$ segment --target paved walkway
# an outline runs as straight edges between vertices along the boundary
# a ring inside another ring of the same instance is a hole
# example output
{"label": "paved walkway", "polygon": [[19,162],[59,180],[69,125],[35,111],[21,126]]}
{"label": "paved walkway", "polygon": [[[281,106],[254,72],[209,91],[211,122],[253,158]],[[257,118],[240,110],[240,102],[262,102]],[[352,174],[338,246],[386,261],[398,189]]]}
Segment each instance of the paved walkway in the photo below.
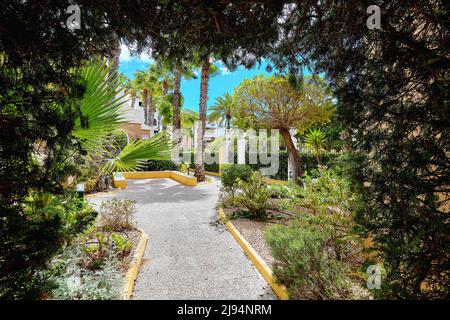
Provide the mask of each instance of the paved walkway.
{"label": "paved walkway", "polygon": [[149,235],[149,240],[134,291],[133,299],[275,299],[273,292],[245,255],[234,239],[218,221],[215,207],[218,198],[219,180],[214,178],[213,183],[194,187],[183,186],[170,179],[155,179],[127,180],[128,188],[113,195],[106,195],[90,199],[94,202],[110,199],[114,197],[132,199],[137,201],[136,223]]}

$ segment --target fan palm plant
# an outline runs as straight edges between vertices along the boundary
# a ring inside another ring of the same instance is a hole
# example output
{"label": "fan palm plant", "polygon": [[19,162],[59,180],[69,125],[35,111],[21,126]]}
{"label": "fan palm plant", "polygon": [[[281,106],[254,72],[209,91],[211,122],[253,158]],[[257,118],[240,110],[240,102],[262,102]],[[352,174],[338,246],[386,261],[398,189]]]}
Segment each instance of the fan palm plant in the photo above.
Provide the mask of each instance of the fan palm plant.
{"label": "fan palm plant", "polygon": [[233,98],[229,93],[225,93],[223,97],[218,97],[215,102],[213,106],[209,107],[209,109],[211,112],[208,116],[208,121],[219,121],[219,126],[225,125],[226,129],[230,129],[231,125],[231,121],[234,107]]}
{"label": "fan palm plant", "polygon": [[317,129],[312,129],[306,134],[305,139],[305,144],[314,151],[317,161],[317,162],[320,167],[320,156],[321,152],[325,150],[324,148],[326,141],[326,136],[324,132],[319,128],[315,128]]}
{"label": "fan palm plant", "polygon": [[170,139],[164,134],[158,134],[146,140],[140,140],[129,143],[121,150],[111,143],[121,130],[120,125],[124,122],[122,105],[127,101],[123,95],[119,95],[121,82],[110,73],[105,61],[94,61],[83,67],[80,71],[86,90],[79,107],[79,116],[75,120],[75,126],[72,133],[75,138],[80,141],[81,146],[87,151],[88,155],[106,163],[103,168],[104,172],[109,173],[115,170],[120,171],[129,171],[138,169],[141,163],[147,160],[170,160]]}
{"label": "fan palm plant", "polygon": [[146,162],[146,160],[168,160],[171,158],[171,154],[169,144],[170,139],[163,132],[145,140],[135,140],[125,146],[117,156],[107,160],[104,170],[105,172],[122,171],[135,171],[141,168]]}
{"label": "fan palm plant", "polygon": [[97,150],[99,146],[104,145],[105,140],[116,130],[123,121],[123,116],[121,111],[121,107],[126,101],[125,96],[119,96],[119,88],[121,84],[110,71],[111,66],[108,67],[106,61],[94,61],[81,68],[80,74],[85,86],[85,92],[79,104],[79,115],[75,120],[73,134],[80,142],[83,148],[89,152],[93,152]]}

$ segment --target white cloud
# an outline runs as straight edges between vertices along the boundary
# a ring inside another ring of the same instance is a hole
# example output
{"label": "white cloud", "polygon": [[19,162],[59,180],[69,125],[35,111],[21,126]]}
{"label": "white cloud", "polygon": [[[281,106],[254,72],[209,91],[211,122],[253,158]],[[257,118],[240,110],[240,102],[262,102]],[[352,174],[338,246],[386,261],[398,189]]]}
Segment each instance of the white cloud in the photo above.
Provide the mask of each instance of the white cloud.
{"label": "white cloud", "polygon": [[127,46],[123,45],[121,45],[121,51],[119,59],[120,62],[125,62],[131,60],[130,52]]}
{"label": "white cloud", "polygon": [[127,62],[132,60],[136,60],[144,62],[154,62],[154,59],[147,53],[143,53],[139,55],[132,55],[129,48],[125,45],[121,43],[121,53],[119,59],[120,62]]}
{"label": "white cloud", "polygon": [[221,60],[215,60],[214,63],[219,70],[221,75],[227,75],[231,73],[229,70],[224,64]]}
{"label": "white cloud", "polygon": [[231,73],[228,69],[227,67],[223,66],[221,67],[220,68],[221,74],[223,75],[227,75]]}

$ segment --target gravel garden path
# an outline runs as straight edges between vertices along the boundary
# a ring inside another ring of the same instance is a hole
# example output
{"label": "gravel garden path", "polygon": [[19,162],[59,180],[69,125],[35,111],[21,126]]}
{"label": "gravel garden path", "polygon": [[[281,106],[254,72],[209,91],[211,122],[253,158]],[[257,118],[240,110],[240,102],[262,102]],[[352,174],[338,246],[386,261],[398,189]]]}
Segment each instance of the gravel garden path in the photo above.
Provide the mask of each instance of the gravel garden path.
{"label": "gravel garden path", "polygon": [[212,183],[189,188],[170,179],[154,179],[128,180],[127,189],[114,193],[94,197],[89,200],[95,203],[116,197],[136,200],[137,211],[136,215],[137,225],[149,235],[149,240],[134,290],[133,299],[275,299],[274,293],[248,259],[235,240],[217,220],[215,206],[217,202],[220,180],[212,176]]}

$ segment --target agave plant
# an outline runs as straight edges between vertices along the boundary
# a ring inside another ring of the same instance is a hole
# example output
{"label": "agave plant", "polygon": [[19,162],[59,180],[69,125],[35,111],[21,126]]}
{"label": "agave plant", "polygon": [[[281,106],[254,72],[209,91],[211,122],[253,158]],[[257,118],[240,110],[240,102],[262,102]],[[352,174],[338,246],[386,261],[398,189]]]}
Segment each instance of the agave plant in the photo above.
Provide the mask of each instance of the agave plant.
{"label": "agave plant", "polygon": [[317,161],[317,162],[320,167],[320,153],[325,150],[324,148],[326,140],[326,136],[324,132],[322,132],[320,128],[315,128],[317,129],[312,129],[306,134],[305,139],[305,144],[314,151]]}
{"label": "agave plant", "polygon": [[165,134],[158,134],[146,140],[139,140],[130,142],[122,149],[114,143],[116,137],[123,130],[119,127],[124,121],[124,110],[122,106],[127,101],[124,95],[119,94],[123,79],[119,79],[109,72],[110,67],[103,61],[92,61],[81,69],[81,74],[86,90],[79,107],[79,116],[75,121],[75,125],[72,135],[80,141],[82,147],[87,151],[88,155],[104,163],[103,172],[108,173],[115,171],[130,171],[138,169],[145,160],[170,160],[170,141]]}

